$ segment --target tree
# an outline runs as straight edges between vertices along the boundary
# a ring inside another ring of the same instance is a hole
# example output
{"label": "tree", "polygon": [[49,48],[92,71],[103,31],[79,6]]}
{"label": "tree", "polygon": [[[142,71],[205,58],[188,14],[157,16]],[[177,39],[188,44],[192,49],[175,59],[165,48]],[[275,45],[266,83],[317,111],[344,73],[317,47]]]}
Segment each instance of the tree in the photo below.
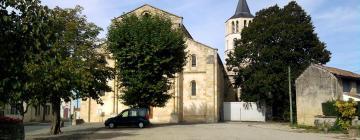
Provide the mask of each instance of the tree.
{"label": "tree", "polygon": [[113,55],[116,64],[117,76],[118,81],[121,85],[124,94],[120,96],[124,104],[133,107],[163,107],[171,96],[168,92],[171,84],[168,78],[174,78],[175,73],[181,72],[186,61],[186,57],[184,36],[180,29],[173,29],[171,21],[158,16],[152,16],[148,15],[138,17],[134,15],[122,16],[121,22],[114,20],[113,24],[110,26],[108,36],[108,46],[109,50]]}
{"label": "tree", "polygon": [[26,1],[20,0],[0,0],[0,50],[0,74],[0,104],[17,104],[22,115],[27,111],[22,107],[25,102],[28,108],[32,104],[37,105],[51,102],[52,106],[52,113],[53,117],[51,130],[50,134],[58,134],[60,131],[60,106],[61,100],[68,101],[79,98],[92,98],[101,103],[100,97],[102,93],[111,90],[107,83],[113,76],[113,69],[107,66],[106,56],[99,44],[95,43],[99,41],[97,37],[101,29],[94,24],[87,22],[86,17],[81,14],[82,8],[78,6],[73,9],[63,9],[59,8],[51,9],[41,5],[39,0]]}
{"label": "tree", "polygon": [[0,3],[0,58],[0,103],[15,105],[23,116],[26,112],[28,108],[23,108],[23,103],[27,103],[30,104],[36,101],[32,100],[33,95],[31,90],[28,86],[29,77],[26,72],[26,68],[29,62],[34,58],[34,54],[38,54],[40,50],[47,48],[46,42],[49,40],[48,32],[49,28],[48,15],[51,11],[47,7],[41,6],[38,0],[27,1],[17,0],[1,0]]}
{"label": "tree", "polygon": [[245,27],[241,34],[242,38],[236,42],[235,51],[229,55],[227,63],[233,67],[238,67],[236,79],[236,85],[240,86],[242,91],[241,98],[246,101],[263,101],[272,106],[273,116],[286,119],[289,106],[289,102],[287,78],[287,67],[290,66],[292,70],[291,77],[293,77],[292,82],[312,63],[320,64],[324,64],[330,60],[330,53],[326,48],[325,43],[321,42],[314,30],[314,26],[312,25],[311,18],[296,2],[292,1],[282,9],[276,5],[262,10],[258,12],[249,27]]}
{"label": "tree", "polygon": [[29,86],[35,93],[33,98],[42,102],[50,102],[52,106],[52,126],[49,134],[60,134],[60,110],[61,100],[66,101],[70,101],[71,99],[84,98],[82,99],[91,98],[96,100],[100,103],[102,103],[100,97],[103,92],[111,91],[111,88],[107,85],[107,81],[112,79],[112,69],[106,66],[107,64],[105,53],[103,54],[101,46],[96,44],[99,41],[97,37],[101,29],[94,24],[87,22],[86,17],[81,14],[82,9],[79,5],[73,9],[62,9],[58,7],[52,10],[50,19],[52,36],[51,41],[47,42],[50,48],[42,50],[39,54],[35,55],[36,59],[32,59],[33,61],[27,67],[27,73],[31,80]]}

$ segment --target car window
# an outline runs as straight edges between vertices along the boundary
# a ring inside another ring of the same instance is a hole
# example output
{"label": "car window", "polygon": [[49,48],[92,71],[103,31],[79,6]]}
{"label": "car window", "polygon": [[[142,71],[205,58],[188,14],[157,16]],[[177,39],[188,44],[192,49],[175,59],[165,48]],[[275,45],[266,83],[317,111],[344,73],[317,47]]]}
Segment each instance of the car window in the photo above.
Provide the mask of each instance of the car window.
{"label": "car window", "polygon": [[138,114],[136,110],[132,110],[131,109],[130,114],[129,116],[134,117],[138,116]]}
{"label": "car window", "polygon": [[126,111],[122,113],[121,116],[122,117],[128,117],[129,113],[128,112],[130,111]]}
{"label": "car window", "polygon": [[139,116],[145,117],[146,115],[147,110],[139,110]]}

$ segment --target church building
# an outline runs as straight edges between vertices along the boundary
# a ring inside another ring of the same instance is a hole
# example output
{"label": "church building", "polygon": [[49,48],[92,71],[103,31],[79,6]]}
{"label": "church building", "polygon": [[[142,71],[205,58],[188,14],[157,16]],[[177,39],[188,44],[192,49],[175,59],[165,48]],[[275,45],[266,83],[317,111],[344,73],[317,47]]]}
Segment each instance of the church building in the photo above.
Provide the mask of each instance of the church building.
{"label": "church building", "polygon": [[[159,15],[171,20],[174,28],[180,28],[186,35],[185,39],[187,47],[185,51],[188,52],[187,64],[183,67],[183,71],[181,73],[177,73],[175,78],[172,81],[172,87],[168,92],[172,94],[173,96],[167,103],[165,107],[151,109],[150,121],[154,123],[167,123],[190,122],[217,122],[222,120],[222,110],[224,101],[236,101],[237,97],[233,90],[232,85],[228,77],[224,64],[218,54],[218,50],[194,40],[183,24],[183,17],[167,12],[149,5],[143,5],[113,20],[120,20],[125,15],[130,14],[134,14],[138,16],[147,15]],[[81,101],[80,118],[87,122],[101,122],[110,117],[116,116],[123,110],[129,108],[119,102],[118,95],[122,94],[120,90],[116,88],[118,84],[116,80],[109,81],[109,85],[113,87],[113,91],[105,93],[102,97],[103,105],[98,104],[93,100]],[[114,66],[114,61],[110,59],[108,61],[109,65]],[[231,22],[236,20],[231,20]]]}

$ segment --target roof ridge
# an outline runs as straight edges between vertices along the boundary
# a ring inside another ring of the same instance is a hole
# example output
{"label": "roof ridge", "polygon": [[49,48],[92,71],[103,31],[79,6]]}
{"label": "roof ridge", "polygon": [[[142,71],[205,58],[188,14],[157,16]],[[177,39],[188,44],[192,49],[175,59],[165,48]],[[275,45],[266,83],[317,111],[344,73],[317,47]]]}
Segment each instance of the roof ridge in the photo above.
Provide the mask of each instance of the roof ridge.
{"label": "roof ridge", "polygon": [[143,7],[148,6],[161,11],[168,14],[172,15],[179,18],[183,19],[183,17],[177,15],[161,9],[146,3],[144,4],[143,5],[136,8],[128,12],[124,13],[123,14],[119,16],[114,18],[115,19],[117,19],[124,16],[137,10]]}

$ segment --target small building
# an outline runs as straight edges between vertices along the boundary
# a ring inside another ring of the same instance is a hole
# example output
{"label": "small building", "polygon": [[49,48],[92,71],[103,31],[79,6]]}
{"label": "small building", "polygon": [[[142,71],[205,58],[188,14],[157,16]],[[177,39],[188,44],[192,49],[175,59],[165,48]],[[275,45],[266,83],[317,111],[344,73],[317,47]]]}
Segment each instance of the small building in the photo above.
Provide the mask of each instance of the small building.
{"label": "small building", "polygon": [[[23,121],[24,123],[31,122],[49,122],[51,121],[53,116],[52,113],[52,108],[51,103],[47,103],[43,105],[30,105],[27,109],[26,114],[25,112]],[[7,104],[3,104],[5,105],[0,106],[0,116],[4,116],[13,118],[22,119],[22,116],[19,110],[18,110],[20,107],[13,105]],[[61,104],[60,115],[63,120],[69,120],[71,115],[74,112],[71,112],[71,102],[66,102],[62,101]],[[25,102],[23,106],[25,110],[27,105]]]}
{"label": "small building", "polygon": [[325,66],[321,65],[312,64],[295,80],[296,88],[297,120],[298,124],[305,125],[314,126],[315,116],[323,115],[322,110],[322,103],[329,101],[338,99],[343,100],[347,100],[351,98],[358,100],[360,99],[360,75],[352,72],[335,68]]}
{"label": "small building", "polygon": [[[42,105],[32,105],[28,107],[26,112],[24,115],[24,117],[23,122],[27,123],[28,122],[47,122],[51,121],[52,116],[51,113],[51,106],[48,102],[48,104]],[[22,115],[20,113],[18,109],[19,107],[13,105],[7,104],[6,104],[1,107],[0,108],[0,116],[4,116],[14,118],[22,119]],[[26,104],[24,104],[24,108],[26,108]]]}

